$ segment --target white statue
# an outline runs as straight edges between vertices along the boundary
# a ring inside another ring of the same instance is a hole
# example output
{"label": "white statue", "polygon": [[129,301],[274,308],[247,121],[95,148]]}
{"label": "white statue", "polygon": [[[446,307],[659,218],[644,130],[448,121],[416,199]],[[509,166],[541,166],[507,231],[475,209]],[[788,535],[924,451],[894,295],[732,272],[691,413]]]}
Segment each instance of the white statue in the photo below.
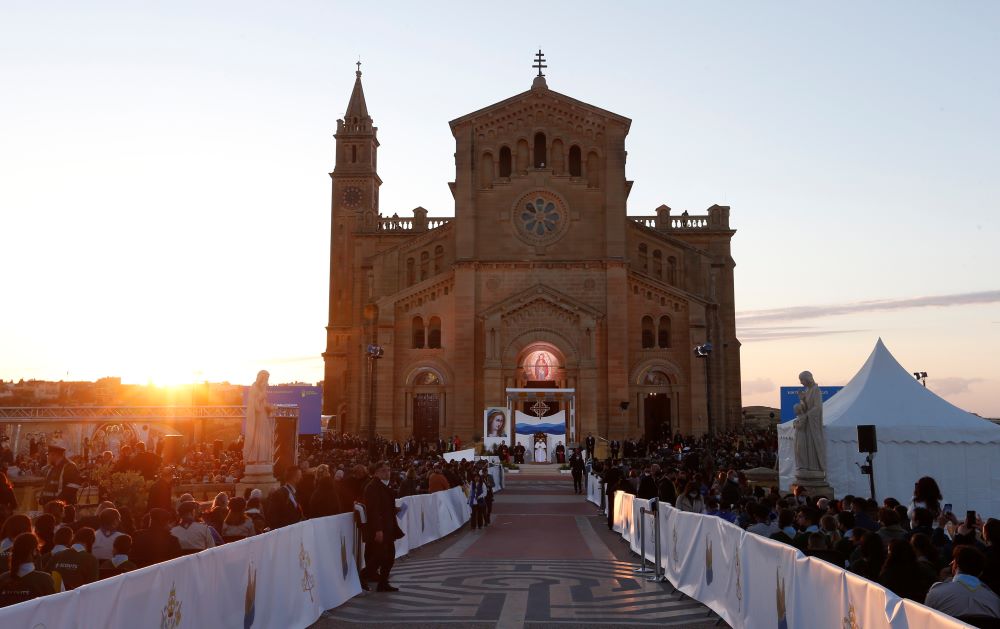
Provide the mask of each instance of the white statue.
{"label": "white statue", "polygon": [[267,392],[269,373],[263,370],[258,373],[255,383],[250,387],[247,399],[244,450],[244,464],[249,465],[272,465],[274,453],[274,437],[275,423],[271,414],[272,408],[267,401]]}
{"label": "white statue", "polygon": [[535,463],[548,463],[547,450],[547,446],[545,441],[539,440],[535,442]]}
{"label": "white statue", "polygon": [[800,383],[806,388],[798,393],[799,403],[793,407],[796,415],[794,426],[796,431],[795,442],[796,479],[825,479],[826,469],[826,448],[823,424],[822,401],[822,394],[810,371],[804,371],[799,376]]}

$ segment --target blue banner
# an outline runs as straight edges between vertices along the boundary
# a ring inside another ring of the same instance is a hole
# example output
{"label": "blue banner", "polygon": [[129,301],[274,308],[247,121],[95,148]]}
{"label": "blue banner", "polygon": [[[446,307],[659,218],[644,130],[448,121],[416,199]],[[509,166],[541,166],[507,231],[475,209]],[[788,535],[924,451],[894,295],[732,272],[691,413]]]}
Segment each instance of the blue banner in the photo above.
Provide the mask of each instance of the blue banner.
{"label": "blue banner", "polygon": [[[792,386],[788,387],[780,387],[780,424],[795,419],[794,407],[799,401],[797,393],[803,390],[803,386]],[[819,386],[824,403],[837,392],[844,388],[841,386]]]}
{"label": "blue banner", "polygon": [[[302,385],[284,385],[282,386],[269,386],[267,390],[267,397],[270,404],[293,405],[298,406],[299,412],[298,430],[300,435],[307,434],[321,434],[322,390],[320,386]],[[243,401],[245,405],[248,387],[244,387]]]}

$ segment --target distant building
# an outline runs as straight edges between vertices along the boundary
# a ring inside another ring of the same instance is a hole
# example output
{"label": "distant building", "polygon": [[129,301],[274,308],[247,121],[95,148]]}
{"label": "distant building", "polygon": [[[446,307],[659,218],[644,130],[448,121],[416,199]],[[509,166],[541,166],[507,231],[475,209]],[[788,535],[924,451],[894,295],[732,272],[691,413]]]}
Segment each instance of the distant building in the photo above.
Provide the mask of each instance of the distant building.
{"label": "distant building", "polygon": [[744,426],[760,429],[765,429],[776,426],[779,422],[781,409],[763,406],[748,406],[743,408],[743,420]]}

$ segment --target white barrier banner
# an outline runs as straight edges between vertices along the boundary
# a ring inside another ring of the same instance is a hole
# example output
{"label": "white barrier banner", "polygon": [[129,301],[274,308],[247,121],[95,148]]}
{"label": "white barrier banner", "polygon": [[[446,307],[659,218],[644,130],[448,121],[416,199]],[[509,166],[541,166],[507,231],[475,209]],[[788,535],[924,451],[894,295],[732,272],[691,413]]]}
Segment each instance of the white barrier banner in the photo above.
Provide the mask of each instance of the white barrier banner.
{"label": "white barrier banner", "polygon": [[465,460],[472,462],[476,457],[476,452],[475,448],[471,448],[453,452],[447,452],[442,455],[445,461],[449,462]]}
{"label": "white barrier banner", "polygon": [[405,536],[395,542],[396,556],[398,558],[425,544],[450,534],[468,520],[472,510],[466,503],[466,495],[460,486],[448,490],[431,494],[409,496],[396,501],[397,506],[401,508],[405,505],[405,510],[397,516],[397,521]]}
{"label": "white barrier banner", "polygon": [[594,475],[587,475],[587,491],[588,501],[600,507],[602,503],[602,488],[603,486],[599,477]]}
{"label": "white barrier banner", "polygon": [[491,465],[488,469],[490,475],[493,479],[494,485],[494,492],[503,490],[504,478],[501,466],[497,465]]}
{"label": "white barrier banner", "polygon": [[[228,627],[248,629],[255,627],[305,627],[314,623],[325,610],[335,608],[361,592],[354,552],[355,532],[353,513],[314,519],[100,581],[72,590],[0,609],[0,627],[78,627],[124,628],[157,626],[167,629],[183,627]],[[397,557],[450,533],[468,521],[471,510],[462,487],[446,491],[407,497],[396,502],[407,509],[396,517],[406,536],[396,542]]]}
{"label": "white barrier banner", "polygon": [[[736,629],[763,627],[800,627],[840,629],[844,627],[863,627],[867,629],[957,629],[967,625],[912,601],[901,599],[886,589],[834,565],[803,555],[793,547],[748,533],[718,517],[682,512],[667,505],[660,505],[657,521],[661,537],[661,564],[669,581],[685,594],[705,604]],[[638,508],[648,503],[619,491],[616,501],[614,526],[637,552],[639,547]],[[644,530],[647,557],[652,557],[650,532]],[[645,530],[653,527],[648,520]]]}
{"label": "white barrier banner", "polygon": [[0,609],[0,627],[119,627],[158,626],[173,629],[183,626],[237,627],[309,626],[326,610],[340,605],[361,591],[353,556],[354,534],[353,515],[346,514],[316,519],[97,582],[73,590]]}

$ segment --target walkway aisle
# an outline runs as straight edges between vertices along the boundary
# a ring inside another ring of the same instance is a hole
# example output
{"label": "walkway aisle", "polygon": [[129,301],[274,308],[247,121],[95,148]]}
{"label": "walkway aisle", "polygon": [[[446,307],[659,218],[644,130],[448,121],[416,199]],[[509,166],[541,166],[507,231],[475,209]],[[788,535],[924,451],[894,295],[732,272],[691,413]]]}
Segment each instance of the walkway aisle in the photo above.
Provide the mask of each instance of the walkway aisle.
{"label": "walkway aisle", "polygon": [[393,594],[369,593],[327,613],[313,626],[318,629],[369,624],[385,627],[432,627],[457,623],[464,627],[488,628],[567,626],[605,626],[648,625],[708,628],[716,623],[702,604],[672,592],[670,585],[649,583],[633,572],[635,559],[619,536],[608,532],[606,521],[583,496],[574,495],[570,475],[530,474],[506,475],[506,489],[496,496],[491,526],[475,532],[467,527],[444,539],[425,546],[395,564],[391,581],[402,590]]}

